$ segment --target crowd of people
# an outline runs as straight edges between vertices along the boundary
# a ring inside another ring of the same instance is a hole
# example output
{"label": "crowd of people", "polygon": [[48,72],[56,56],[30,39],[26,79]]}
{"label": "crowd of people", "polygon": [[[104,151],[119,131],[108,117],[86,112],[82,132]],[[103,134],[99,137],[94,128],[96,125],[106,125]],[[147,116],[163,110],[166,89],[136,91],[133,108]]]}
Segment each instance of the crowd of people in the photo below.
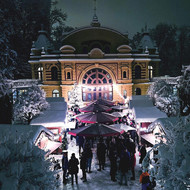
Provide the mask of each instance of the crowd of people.
{"label": "crowd of people", "polygon": [[[136,125],[132,114],[128,113],[123,117],[119,119],[116,123],[127,125],[135,128],[121,135],[112,137],[102,137],[96,138],[90,137],[76,136],[76,144],[79,148],[79,161],[76,157],[74,152],[71,156],[69,160],[65,149],[62,160],[63,178],[64,185],[67,181],[67,177],[70,173],[71,177],[71,182],[74,186],[74,176],[76,184],[78,184],[78,173],[80,168],[82,172],[82,176],[81,179],[83,182],[87,182],[87,172],[88,174],[92,173],[91,167],[93,156],[92,148],[96,147],[96,155],[94,159],[97,158],[98,164],[98,171],[100,172],[110,165],[110,178],[112,182],[117,182],[121,185],[128,185],[128,176],[131,176],[130,180],[135,180],[136,178],[135,174],[136,158],[135,154],[138,149],[139,153],[139,164],[141,164],[146,155],[146,144],[139,143],[139,139],[138,135],[136,131]],[[142,190],[154,189],[155,185],[155,180],[153,184],[149,179],[149,175],[147,171],[143,171],[140,177],[140,183],[142,183]],[[86,124],[76,121],[76,125],[75,128],[79,128],[84,126]],[[78,109],[74,110],[78,113]]]}
{"label": "crowd of people", "polygon": [[[136,176],[135,175],[136,157],[135,154],[138,149],[140,157],[139,163],[141,164],[143,160],[146,155],[146,145],[143,144],[137,147],[137,144],[133,140],[130,135],[130,133],[125,133],[121,135],[113,137],[107,137],[105,138],[101,137],[94,142],[97,142],[96,147],[96,154],[95,158],[97,158],[98,164],[98,168],[97,170],[101,172],[103,170],[110,164],[110,181],[117,182],[121,185],[128,185],[128,176],[131,176],[130,180],[135,180]],[[90,174],[92,172],[91,167],[93,156],[92,147],[92,143],[90,143],[90,139],[87,139],[83,145],[80,154],[80,159],[78,160],[75,155],[75,153],[72,153],[71,157],[68,161],[67,152],[68,151],[64,151],[62,160],[63,178],[63,183],[67,183],[67,175],[70,174],[71,178],[72,186],[74,183],[74,176],[76,184],[78,184],[78,173],[80,168],[82,172],[82,178],[83,182],[87,182],[87,177],[86,173]],[[140,180],[140,181],[144,186],[144,181]]]}

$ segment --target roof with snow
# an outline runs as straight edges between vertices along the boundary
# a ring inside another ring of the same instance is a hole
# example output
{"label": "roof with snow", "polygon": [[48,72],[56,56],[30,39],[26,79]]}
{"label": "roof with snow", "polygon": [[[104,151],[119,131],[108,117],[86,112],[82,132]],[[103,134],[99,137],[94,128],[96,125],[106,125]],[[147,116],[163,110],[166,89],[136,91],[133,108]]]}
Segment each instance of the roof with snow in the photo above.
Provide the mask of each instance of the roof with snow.
{"label": "roof with snow", "polygon": [[145,96],[141,95],[143,96],[132,96],[132,99],[129,104],[130,108],[132,109],[137,123],[148,122],[154,122],[156,119],[161,118],[165,118],[168,116],[163,112],[162,112],[157,108],[154,106],[149,96],[143,95]]}
{"label": "roof with snow", "polygon": [[149,49],[155,49],[156,47],[156,46],[154,42],[151,38],[149,34],[149,32],[145,31],[143,34],[143,36],[139,44],[138,49],[145,49],[147,47]]}
{"label": "roof with snow", "polygon": [[66,116],[67,108],[67,103],[66,103],[64,98],[46,98],[47,102],[49,103],[50,107],[42,113],[42,114],[35,118],[31,121],[31,125],[43,125],[45,127],[60,127],[64,125]]}
{"label": "roof with snow", "polygon": [[2,136],[3,134],[8,135],[10,133],[14,135],[15,137],[19,137],[22,134],[30,133],[30,137],[32,138],[28,140],[31,140],[34,144],[40,134],[43,132],[44,132],[50,136],[53,137],[54,135],[53,133],[44,127],[40,125],[34,125],[36,126],[28,125],[18,125],[4,124],[0,124],[0,132]]}
{"label": "roof with snow", "polygon": [[50,41],[47,36],[47,32],[43,30],[41,30],[37,33],[39,33],[37,41],[35,43],[35,48],[41,50],[42,48],[43,46],[45,50],[50,49],[52,49],[52,45],[51,45]]}
{"label": "roof with snow", "polygon": [[180,122],[184,123],[183,124],[187,123],[188,117],[189,116],[185,116],[181,117],[174,117],[164,118],[160,118],[154,121],[154,122],[149,125],[148,130],[149,131],[153,131],[157,125],[161,126],[165,133],[167,134],[167,133],[171,127]]}

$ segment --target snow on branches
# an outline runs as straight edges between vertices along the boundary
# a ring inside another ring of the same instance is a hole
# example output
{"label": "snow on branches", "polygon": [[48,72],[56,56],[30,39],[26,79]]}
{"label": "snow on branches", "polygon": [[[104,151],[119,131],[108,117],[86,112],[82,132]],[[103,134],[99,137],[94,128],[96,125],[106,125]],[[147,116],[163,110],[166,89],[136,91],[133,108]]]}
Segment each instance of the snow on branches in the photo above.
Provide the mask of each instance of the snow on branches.
{"label": "snow on branches", "polygon": [[1,143],[0,150],[0,185],[1,189],[5,189],[18,190],[16,189],[25,190],[29,189],[32,190],[38,190],[43,189],[52,190],[56,189],[60,182],[56,178],[57,172],[53,171],[53,167],[49,159],[45,160],[45,152],[37,147],[30,140],[29,142],[30,136],[30,131],[26,134],[14,134],[6,130],[0,134],[0,145]]}
{"label": "snow on branches", "polygon": [[45,98],[45,92],[42,90],[37,86],[32,86],[32,87],[27,89],[26,91],[22,93],[22,95],[18,97],[14,105],[13,106],[13,119],[16,121],[22,121],[20,122],[25,123],[29,124],[33,117],[41,113],[41,111],[42,111],[48,108],[48,104],[49,105]]}
{"label": "snow on branches", "polygon": [[[165,122],[163,129],[167,130],[167,134],[163,136],[166,140],[166,144],[162,141],[158,144],[157,144],[150,150],[145,158],[142,163],[143,169],[148,170],[151,176],[156,178],[157,182],[161,185],[160,189],[167,190],[175,190],[188,189],[190,186],[190,166],[189,168],[190,158],[190,117],[184,117],[176,118],[176,122],[173,126],[169,126],[169,122]],[[151,158],[150,155],[155,150],[159,151],[156,157]],[[155,158],[158,159],[155,163]]]}
{"label": "snow on branches", "polygon": [[170,118],[170,116],[175,116],[179,115],[180,111],[180,106],[179,99],[177,96],[173,96],[173,89],[172,85],[168,84],[165,80],[158,80],[151,85],[148,90],[148,94],[152,99],[154,103],[155,106],[156,104],[156,107],[167,114]]}
{"label": "snow on branches", "polygon": [[76,107],[80,107],[80,106],[82,103],[81,95],[81,91],[80,87],[76,84],[74,84],[74,86],[70,94],[70,97],[69,102],[70,106]]}

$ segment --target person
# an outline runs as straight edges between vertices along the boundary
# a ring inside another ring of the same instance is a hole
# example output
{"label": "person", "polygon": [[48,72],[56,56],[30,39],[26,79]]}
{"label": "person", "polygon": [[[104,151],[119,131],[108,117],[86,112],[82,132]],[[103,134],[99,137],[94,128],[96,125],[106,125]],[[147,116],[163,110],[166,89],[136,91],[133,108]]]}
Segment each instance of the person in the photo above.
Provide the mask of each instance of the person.
{"label": "person", "polygon": [[145,157],[147,153],[146,149],[146,145],[144,144],[143,143],[140,147],[139,151],[140,157],[139,164],[142,164],[142,162]]}
{"label": "person", "polygon": [[77,136],[78,140],[79,150],[79,156],[81,153],[81,147],[83,149],[84,142],[85,140],[83,136]]}
{"label": "person", "polygon": [[150,188],[150,184],[149,173],[146,171],[142,171],[144,172],[140,175],[140,179],[139,180],[142,185],[142,190],[148,190],[149,186]]}
{"label": "person", "polygon": [[71,174],[72,185],[73,185],[74,179],[73,180],[74,176],[75,175],[76,184],[78,184],[78,176],[77,175],[79,171],[78,164],[79,166],[79,161],[78,160],[75,156],[75,153],[72,153],[71,158],[69,161],[68,166],[68,170],[70,175]]}
{"label": "person", "polygon": [[85,155],[86,153],[87,163],[86,168],[88,173],[92,173],[91,168],[92,161],[93,155],[89,142],[87,142],[85,148],[84,149]]}
{"label": "person", "polygon": [[127,149],[123,149],[120,156],[119,166],[120,174],[120,180],[119,184],[122,185],[123,180],[123,176],[125,180],[125,185],[127,185],[127,173],[130,168],[130,154]]}
{"label": "person", "polygon": [[117,181],[115,177],[116,177],[117,167],[117,157],[116,150],[115,153],[114,151],[112,155],[112,152],[109,156],[110,160],[110,172],[111,180],[115,182]]}
{"label": "person", "polygon": [[63,153],[62,160],[62,164],[63,178],[63,183],[66,183],[66,177],[68,169],[68,160],[67,151],[64,151]]}
{"label": "person", "polygon": [[136,159],[135,152],[136,154],[136,148],[135,144],[131,138],[129,144],[130,159],[131,172],[132,174],[131,180],[135,180],[135,173]]}
{"label": "person", "polygon": [[99,163],[99,167],[98,171],[101,171],[102,168],[104,170],[105,165],[105,161],[106,147],[105,143],[103,142],[103,138],[100,138],[99,143],[97,145],[97,155]]}
{"label": "person", "polygon": [[86,182],[87,180],[86,176],[86,172],[87,158],[85,152],[83,151],[81,155],[80,162],[80,168],[82,171],[82,175],[83,175],[81,179],[84,181],[82,182]]}

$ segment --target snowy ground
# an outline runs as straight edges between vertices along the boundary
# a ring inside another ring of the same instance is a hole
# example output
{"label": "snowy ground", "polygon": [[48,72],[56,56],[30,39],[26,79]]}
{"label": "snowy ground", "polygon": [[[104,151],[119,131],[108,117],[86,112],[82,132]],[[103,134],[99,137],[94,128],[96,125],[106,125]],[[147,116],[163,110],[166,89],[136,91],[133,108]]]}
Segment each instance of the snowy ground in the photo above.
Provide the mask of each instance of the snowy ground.
{"label": "snowy ground", "polygon": [[[92,171],[92,173],[87,173],[87,182],[84,183],[80,178],[82,177],[82,173],[80,169],[79,168],[78,179],[78,184],[77,186],[75,182],[73,186],[71,184],[71,180],[70,176],[66,185],[61,183],[61,186],[57,189],[60,190],[87,190],[85,189],[94,190],[100,190],[104,189],[113,190],[117,189],[118,190],[124,190],[122,189],[129,190],[141,190],[141,185],[139,182],[139,177],[141,173],[141,169],[139,163],[138,165],[139,161],[138,151],[136,152],[137,164],[135,169],[136,173],[136,180],[134,181],[130,180],[131,175],[131,171],[128,172],[128,186],[123,185],[119,185],[118,180],[119,182],[119,176],[117,176],[117,182],[112,182],[110,178],[109,171],[110,173],[110,163],[108,158],[106,156],[106,165],[105,170],[99,171],[97,171],[98,167],[98,164],[96,154],[96,148],[94,145],[93,152]],[[70,159],[72,153],[75,153],[76,157],[79,158],[78,148],[79,147],[75,145],[75,139],[74,139],[69,143],[68,154],[68,158]],[[61,182],[62,180],[62,170],[60,170]],[[61,156],[57,156],[57,158],[61,159]],[[157,190],[156,187],[155,190]]]}

